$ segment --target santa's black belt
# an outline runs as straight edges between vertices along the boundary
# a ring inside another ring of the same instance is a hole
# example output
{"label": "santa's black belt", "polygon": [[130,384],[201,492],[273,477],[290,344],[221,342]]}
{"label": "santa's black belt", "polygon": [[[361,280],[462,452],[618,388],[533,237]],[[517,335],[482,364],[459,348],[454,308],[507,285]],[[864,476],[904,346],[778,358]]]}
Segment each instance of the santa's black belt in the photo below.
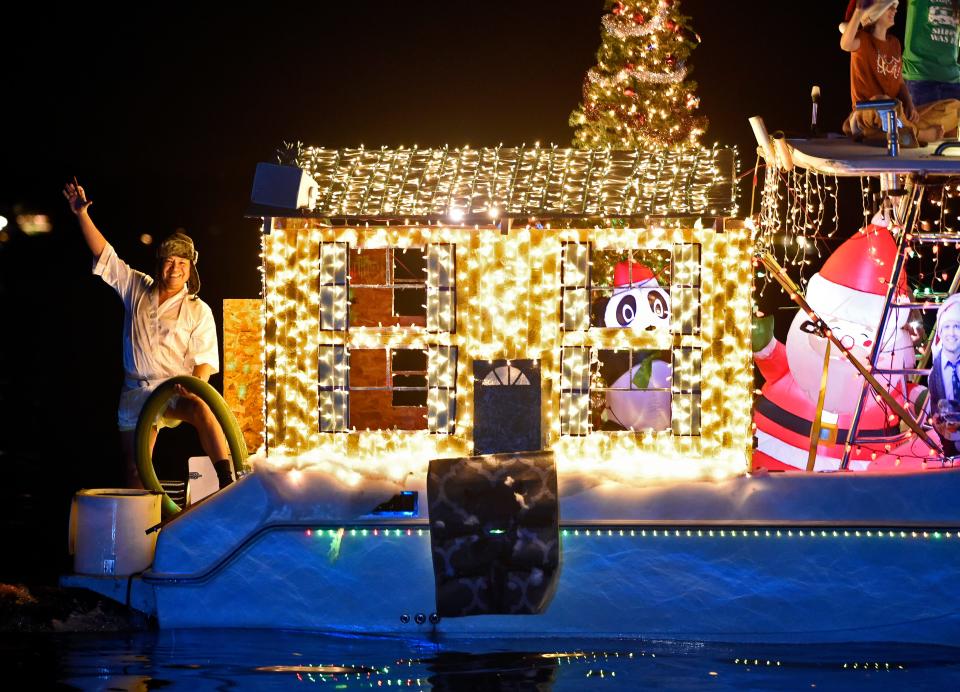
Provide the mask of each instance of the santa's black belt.
{"label": "santa's black belt", "polygon": [[[792,432],[808,437],[810,436],[812,426],[811,422],[778,406],[762,395],[756,405],[756,410],[775,423]],[[828,423],[821,422],[821,439],[833,441],[839,444],[845,444],[850,430],[844,429],[838,429]],[[882,429],[857,429],[857,438],[879,438],[896,436],[901,432],[899,426],[892,426]],[[836,439],[832,439],[834,430],[836,430]]]}

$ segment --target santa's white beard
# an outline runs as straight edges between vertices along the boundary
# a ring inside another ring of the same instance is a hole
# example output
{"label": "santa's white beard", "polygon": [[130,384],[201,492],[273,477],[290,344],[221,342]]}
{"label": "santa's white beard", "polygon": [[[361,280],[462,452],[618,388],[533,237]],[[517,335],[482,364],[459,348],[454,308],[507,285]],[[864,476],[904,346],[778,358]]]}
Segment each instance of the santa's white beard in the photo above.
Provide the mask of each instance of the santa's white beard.
{"label": "santa's white beard", "polygon": [[[798,386],[814,405],[818,400],[823,367],[826,339],[800,331],[800,325],[808,319],[801,310],[795,317],[787,337],[786,352],[789,368]],[[831,357],[829,361],[824,409],[836,413],[852,413],[858,402],[864,380],[855,367],[842,356],[838,348],[831,344]],[[908,333],[892,325],[888,331],[876,365],[880,369],[902,369],[913,360],[912,342]],[[877,375],[878,379],[890,390],[902,386],[903,375]],[[858,346],[852,351],[860,362],[869,368],[869,350]],[[824,316],[825,321],[829,324],[829,316]]]}

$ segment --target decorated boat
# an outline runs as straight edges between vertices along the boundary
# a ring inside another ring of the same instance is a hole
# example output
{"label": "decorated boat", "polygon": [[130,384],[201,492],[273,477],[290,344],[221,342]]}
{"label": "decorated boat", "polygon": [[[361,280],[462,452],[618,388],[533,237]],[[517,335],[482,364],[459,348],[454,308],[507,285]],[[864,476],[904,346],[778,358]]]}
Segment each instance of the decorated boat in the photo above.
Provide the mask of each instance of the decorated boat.
{"label": "decorated boat", "polygon": [[[954,180],[960,164],[930,148],[890,153],[843,139],[768,140],[760,127],[760,151],[768,160],[759,216],[737,220],[735,153],[729,149],[576,150],[551,147],[339,150],[308,148],[289,151],[284,165],[259,165],[249,214],[262,219],[263,300],[227,301],[224,308],[225,399],[238,418],[233,448],[239,481],[170,515],[150,532],[149,563],[119,573],[96,568],[63,580],[110,596],[156,617],[161,627],[261,627],[413,637],[646,637],[747,642],[952,641],[960,632],[952,588],[960,574],[960,477],[931,425],[917,376],[926,373],[924,360],[885,357],[903,351],[901,310],[936,310],[936,299],[904,300],[899,279],[921,234],[918,216],[923,192]],[[882,181],[883,214],[805,291],[776,257],[776,235],[804,240],[803,224],[782,202],[783,189],[826,190],[841,176]],[[759,270],[785,286],[800,309],[786,344],[757,344],[753,285]],[[787,356],[755,398],[754,367],[779,349]],[[851,278],[836,268],[863,251],[875,266]],[[849,340],[850,322],[873,330],[866,338]],[[240,435],[256,453],[247,461],[237,442]],[[837,311],[834,286],[848,309]]]}

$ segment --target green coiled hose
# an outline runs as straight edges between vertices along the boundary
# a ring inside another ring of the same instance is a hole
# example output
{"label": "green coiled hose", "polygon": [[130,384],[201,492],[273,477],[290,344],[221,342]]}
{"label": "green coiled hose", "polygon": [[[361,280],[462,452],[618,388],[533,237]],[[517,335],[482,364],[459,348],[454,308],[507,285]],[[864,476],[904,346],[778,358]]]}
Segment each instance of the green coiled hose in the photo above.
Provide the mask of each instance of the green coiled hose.
{"label": "green coiled hose", "polygon": [[240,427],[235,417],[220,394],[208,383],[198,378],[187,375],[172,377],[160,384],[146,401],[140,414],[135,433],[134,449],[137,468],[142,482],[147,489],[163,493],[161,509],[164,518],[182,511],[162,488],[154,469],[150,444],[150,431],[156,419],[166,408],[170,399],[175,395],[174,391],[175,385],[182,385],[187,391],[196,395],[209,406],[224,433],[231,455],[235,472],[238,476],[245,471],[248,452]]}

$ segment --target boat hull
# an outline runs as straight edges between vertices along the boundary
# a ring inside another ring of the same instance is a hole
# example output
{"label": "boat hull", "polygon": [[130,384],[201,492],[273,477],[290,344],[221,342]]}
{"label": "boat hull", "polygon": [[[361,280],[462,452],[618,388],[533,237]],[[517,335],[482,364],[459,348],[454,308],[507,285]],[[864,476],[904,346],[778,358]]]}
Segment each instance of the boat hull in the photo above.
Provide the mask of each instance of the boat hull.
{"label": "boat hull", "polygon": [[404,526],[357,529],[279,527],[265,533],[222,568],[200,582],[154,582],[158,616],[163,627],[277,627],[386,635],[491,636],[611,636],[729,641],[796,642],[857,641],[956,641],[960,626],[954,593],[960,577],[960,535],[907,530],[776,528],[646,527],[622,525],[599,528],[567,528],[562,531],[562,567],[556,596],[540,615],[493,615],[442,619],[434,624],[434,578],[428,529]]}
{"label": "boat hull", "polygon": [[374,506],[387,488],[368,487],[349,491],[305,477],[293,484],[281,474],[253,474],[170,523],[162,530],[153,569],[133,581],[133,601],[150,604],[162,627],[277,628],[409,637],[619,637],[767,643],[888,642],[941,643],[960,639],[960,617],[954,592],[960,583],[960,523],[954,499],[960,491],[960,473],[948,472],[870,478],[863,474],[745,477],[717,483],[675,483],[639,488],[561,484],[561,567],[556,593],[542,614],[436,618],[435,577],[428,518],[392,519],[359,515],[360,508]]}

